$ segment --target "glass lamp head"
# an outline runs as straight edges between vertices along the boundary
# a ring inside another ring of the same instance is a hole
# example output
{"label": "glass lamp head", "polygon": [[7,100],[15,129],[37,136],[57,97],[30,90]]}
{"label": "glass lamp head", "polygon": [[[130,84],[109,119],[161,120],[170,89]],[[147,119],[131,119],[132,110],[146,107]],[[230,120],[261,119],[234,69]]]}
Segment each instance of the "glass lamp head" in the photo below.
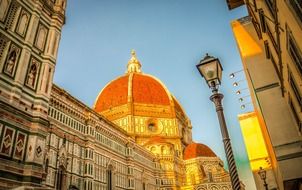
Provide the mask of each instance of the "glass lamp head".
{"label": "glass lamp head", "polygon": [[212,56],[209,56],[207,53],[206,55],[196,66],[201,75],[206,81],[209,87],[212,88],[214,87],[217,88],[217,86],[221,84],[222,73],[222,69],[223,70],[220,62],[219,59]]}

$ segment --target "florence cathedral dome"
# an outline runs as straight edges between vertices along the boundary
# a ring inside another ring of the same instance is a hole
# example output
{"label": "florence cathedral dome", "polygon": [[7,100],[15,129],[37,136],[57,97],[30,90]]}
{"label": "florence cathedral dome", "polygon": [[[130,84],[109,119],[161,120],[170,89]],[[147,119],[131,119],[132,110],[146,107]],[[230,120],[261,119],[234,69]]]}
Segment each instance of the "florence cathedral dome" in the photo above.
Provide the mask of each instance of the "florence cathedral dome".
{"label": "florence cathedral dome", "polygon": [[126,131],[128,135],[134,137],[136,142],[142,145],[155,154],[175,154],[186,160],[202,157],[218,157],[207,145],[192,142],[192,127],[190,121],[179,103],[176,99],[169,91],[161,81],[154,76],[142,73],[141,68],[141,63],[137,58],[134,50],[132,50],[130,59],[127,65],[127,70],[125,74],[109,82],[100,92],[95,102],[94,110],[102,115]]}
{"label": "florence cathedral dome", "polygon": [[176,99],[159,79],[151,75],[146,74],[141,72],[141,64],[136,56],[135,51],[132,51],[130,60],[128,61],[126,73],[108,83],[100,92],[95,102],[94,110],[102,115],[123,129],[131,136],[135,137],[137,142],[142,145],[151,143],[149,141],[151,137],[162,137],[159,139],[165,139],[169,143],[175,143],[176,138],[179,143],[176,143],[180,152],[183,152],[185,146],[191,142],[191,125],[189,120],[181,106]]}
{"label": "florence cathedral dome", "polygon": [[[96,100],[94,107],[95,111],[107,117],[108,119],[113,120],[120,117],[124,114],[130,114],[139,116],[154,117],[167,117],[172,118],[178,115],[184,119],[186,119],[184,112],[180,105],[177,101],[161,81],[154,76],[142,73],[141,69],[141,65],[136,56],[135,52],[131,51],[132,56],[128,63],[126,74],[119,77],[108,83],[102,90]],[[128,107],[123,112],[115,113],[115,110],[121,107]]]}

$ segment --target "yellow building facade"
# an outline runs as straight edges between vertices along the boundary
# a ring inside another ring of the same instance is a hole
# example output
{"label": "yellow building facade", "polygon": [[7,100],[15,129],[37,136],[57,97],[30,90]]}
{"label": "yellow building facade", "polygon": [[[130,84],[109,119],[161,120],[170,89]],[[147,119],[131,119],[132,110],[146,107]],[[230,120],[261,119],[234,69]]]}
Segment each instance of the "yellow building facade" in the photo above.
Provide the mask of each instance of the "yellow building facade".
{"label": "yellow building facade", "polygon": [[252,171],[258,171],[261,166],[264,169],[270,169],[271,167],[270,159],[268,153],[262,132],[259,120],[255,112],[252,112],[248,113],[240,114],[238,117],[240,125],[247,151]]}
{"label": "yellow building facade", "polygon": [[270,145],[266,143],[265,139],[267,139],[266,128],[265,124],[261,120],[259,116],[256,112],[249,112],[238,115],[239,122],[248,156],[251,168],[257,189],[261,190],[266,188],[263,185],[263,181],[260,177],[258,173],[260,168],[264,169],[266,172],[266,181],[269,186],[268,188],[273,189],[278,189],[277,179],[274,174],[274,170],[275,166],[271,163],[275,158],[271,156],[270,152],[273,150]]}
{"label": "yellow building facade", "polygon": [[[301,86],[302,82],[301,78],[302,74],[301,70],[302,60],[302,1],[294,0],[279,1],[275,0],[263,0],[257,1],[249,0],[244,2],[248,10],[249,16],[232,22],[232,27],[234,34],[242,60],[252,99],[258,119],[263,127],[262,131],[268,152],[276,182],[276,188],[281,189],[301,189],[302,183],[302,151],[301,120],[302,116],[301,107]],[[239,7],[243,2],[241,0]],[[272,189],[275,186],[271,184]]]}

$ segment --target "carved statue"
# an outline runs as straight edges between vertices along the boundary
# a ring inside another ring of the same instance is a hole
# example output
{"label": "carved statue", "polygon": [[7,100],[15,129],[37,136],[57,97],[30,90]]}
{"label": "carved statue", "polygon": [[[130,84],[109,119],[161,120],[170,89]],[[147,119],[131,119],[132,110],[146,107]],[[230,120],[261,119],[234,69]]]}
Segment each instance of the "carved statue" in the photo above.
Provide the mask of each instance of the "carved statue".
{"label": "carved statue", "polygon": [[15,50],[14,50],[10,53],[7,63],[6,68],[6,72],[8,72],[10,74],[14,73],[13,72],[16,61],[17,54]]}
{"label": "carved statue", "polygon": [[29,72],[28,73],[27,80],[27,84],[32,87],[34,87],[35,82],[36,78],[37,70],[37,65],[34,63],[33,63],[30,68]]}

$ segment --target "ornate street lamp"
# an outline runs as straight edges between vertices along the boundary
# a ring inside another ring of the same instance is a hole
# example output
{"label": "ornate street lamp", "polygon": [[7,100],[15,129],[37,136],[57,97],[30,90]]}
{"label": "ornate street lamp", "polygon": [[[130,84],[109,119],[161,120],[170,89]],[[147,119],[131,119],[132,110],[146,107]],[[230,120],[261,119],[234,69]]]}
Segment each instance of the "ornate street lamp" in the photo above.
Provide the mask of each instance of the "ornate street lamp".
{"label": "ornate street lamp", "polygon": [[217,114],[220,125],[220,128],[223,140],[224,146],[225,151],[231,179],[232,187],[235,190],[240,190],[241,188],[237,170],[234,158],[230,140],[223,112],[223,108],[222,104],[223,94],[222,94],[218,92],[218,88],[221,83],[222,73],[222,67],[218,58],[213,57],[206,54],[206,55],[203,60],[202,59],[198,65],[196,65],[196,66],[201,75],[206,81],[213,94],[210,96],[210,100],[215,104]]}
{"label": "ornate street lamp", "polygon": [[258,174],[263,181],[264,183],[265,190],[268,190],[268,184],[266,182],[266,170],[264,170],[261,166],[258,172]]}

